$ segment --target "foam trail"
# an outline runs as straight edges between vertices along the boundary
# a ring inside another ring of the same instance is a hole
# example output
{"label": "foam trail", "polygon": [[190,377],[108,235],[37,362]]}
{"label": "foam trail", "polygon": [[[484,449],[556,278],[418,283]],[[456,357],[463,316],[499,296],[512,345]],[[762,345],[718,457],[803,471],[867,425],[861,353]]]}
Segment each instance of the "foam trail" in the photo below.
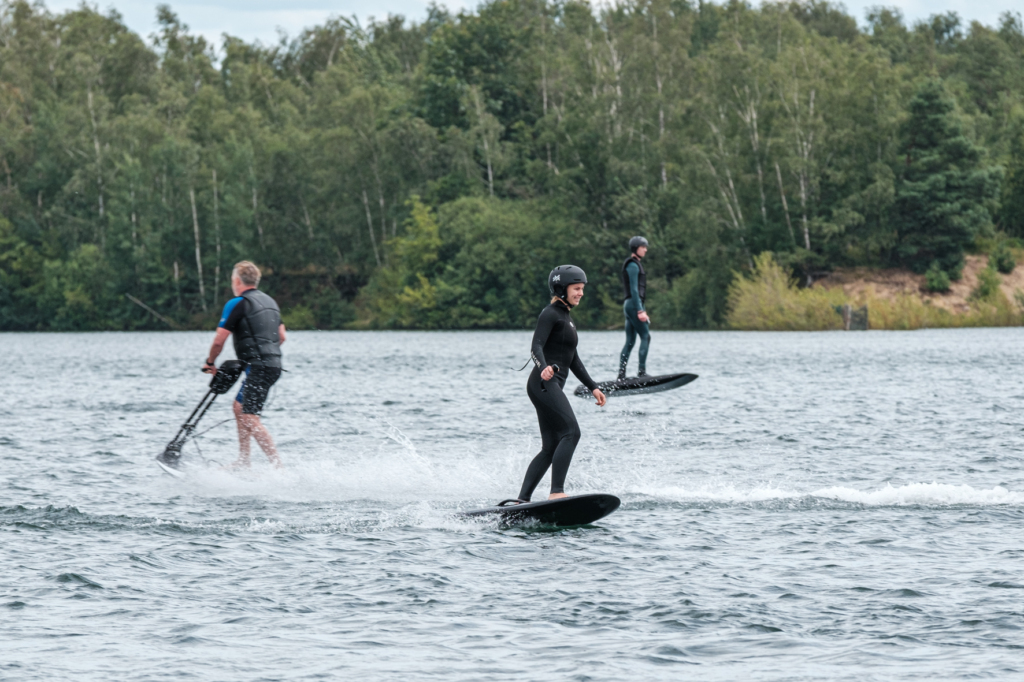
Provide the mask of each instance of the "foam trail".
{"label": "foam trail", "polygon": [[730,485],[689,488],[674,486],[651,489],[638,487],[629,492],[676,501],[692,501],[728,503],[751,503],[808,498],[826,499],[872,506],[934,505],[938,506],[957,505],[980,506],[1003,505],[1019,506],[1024,505],[1024,493],[1010,491],[1000,486],[989,489],[977,489],[967,485],[955,485],[934,482],[930,483],[914,483],[895,487],[887,483],[883,488],[873,491],[863,491],[843,486],[833,486],[803,493],[770,486],[747,489],[740,489]]}
{"label": "foam trail", "polygon": [[393,425],[381,426],[377,443],[363,443],[361,448],[292,453],[281,470],[270,469],[254,452],[254,468],[248,471],[229,471],[215,465],[197,467],[190,471],[186,484],[199,494],[218,496],[253,496],[300,501],[374,500],[391,504],[400,504],[424,500],[457,502],[505,497],[513,486],[507,479],[516,478],[495,465],[493,459],[472,457],[445,458],[424,456],[409,437]]}
{"label": "foam trail", "polygon": [[691,489],[679,486],[670,486],[651,489],[641,486],[636,486],[630,489],[631,493],[646,495],[677,501],[691,501],[733,503],[746,503],[785,499],[795,499],[805,496],[800,493],[788,491],[778,488],[768,487],[743,490],[731,485],[715,486],[706,485]]}
{"label": "foam trail", "polygon": [[872,492],[865,492],[839,486],[822,489],[810,494],[815,497],[858,503],[870,506],[935,505],[1024,505],[1024,493],[1012,492],[1000,486],[989,489],[976,489],[968,485],[953,485],[934,482],[930,483],[917,483],[894,487],[888,484],[882,489]]}

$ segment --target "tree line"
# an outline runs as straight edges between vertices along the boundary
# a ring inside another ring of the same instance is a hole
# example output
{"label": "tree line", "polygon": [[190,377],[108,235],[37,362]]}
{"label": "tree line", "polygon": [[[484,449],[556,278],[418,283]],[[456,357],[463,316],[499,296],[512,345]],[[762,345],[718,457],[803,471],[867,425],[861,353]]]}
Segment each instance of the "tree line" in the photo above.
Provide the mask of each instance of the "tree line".
{"label": "tree line", "polygon": [[263,288],[280,299],[293,327],[510,328],[529,326],[546,300],[545,275],[556,264],[583,265],[592,280],[579,322],[592,327],[621,323],[619,272],[630,236],[641,233],[651,241],[649,307],[661,327],[715,328],[725,320],[729,284],[766,251],[805,284],[840,266],[901,266],[958,278],[965,251],[1024,236],[1024,28],[1019,15],[1006,13],[994,28],[944,13],[909,27],[896,9],[874,8],[863,27],[830,1],[713,3],[687,0],[632,0],[599,10],[580,0],[494,0],[457,15],[435,6],[414,22],[396,15],[366,25],[339,17],[270,46],[225,35],[219,49],[189,31],[167,5],[158,9],[158,30],[146,38],[129,31],[117,13],[82,8],[55,15],[38,3],[0,1],[0,330],[158,329],[209,325],[228,296],[229,267],[241,258],[256,261],[266,272]]}

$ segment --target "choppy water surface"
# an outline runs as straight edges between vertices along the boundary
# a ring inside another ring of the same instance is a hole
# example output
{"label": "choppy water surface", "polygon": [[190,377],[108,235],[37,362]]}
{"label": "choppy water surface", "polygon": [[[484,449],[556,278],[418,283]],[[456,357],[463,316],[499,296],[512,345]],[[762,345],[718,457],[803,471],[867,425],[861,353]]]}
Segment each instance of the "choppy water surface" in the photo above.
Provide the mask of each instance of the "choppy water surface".
{"label": "choppy water surface", "polygon": [[[652,370],[697,372],[700,380],[673,393],[613,399],[605,409],[572,397],[584,435],[568,479],[569,492],[612,492],[624,498],[621,510],[591,528],[542,532],[453,520],[451,513],[513,496],[540,441],[523,374],[508,371],[528,357],[529,333],[293,333],[285,347],[287,373],[274,391],[266,416],[288,468],[273,472],[257,450],[251,475],[232,475],[211,464],[183,482],[164,475],[152,461],[205,390],[199,370],[212,334],[0,334],[6,360],[0,411],[0,678],[13,680],[320,679],[357,675],[365,679],[848,679],[852,680],[1008,678],[1024,674],[1024,390],[1019,329],[950,331],[800,334],[656,333],[652,346]],[[621,341],[620,333],[583,333],[581,353],[595,378],[610,378]],[[234,458],[234,424],[225,424],[201,439],[203,455],[221,464]],[[220,399],[203,426],[231,417],[227,400]]]}

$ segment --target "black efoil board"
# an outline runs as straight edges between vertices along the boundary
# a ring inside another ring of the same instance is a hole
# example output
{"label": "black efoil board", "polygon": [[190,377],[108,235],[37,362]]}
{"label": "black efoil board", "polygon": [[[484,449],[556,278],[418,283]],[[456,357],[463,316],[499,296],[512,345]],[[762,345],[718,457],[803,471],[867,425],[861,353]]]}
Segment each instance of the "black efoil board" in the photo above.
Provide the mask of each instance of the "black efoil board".
{"label": "black efoil board", "polygon": [[[697,379],[698,375],[686,373],[638,377],[629,377],[619,380],[600,382],[597,387],[608,397],[654,393],[674,389],[685,385]],[[579,385],[574,392],[577,397],[592,398],[592,394],[584,385]]]}
{"label": "black efoil board", "polygon": [[504,506],[491,507],[459,513],[460,517],[475,517],[498,516],[502,522],[509,524],[535,523],[562,527],[586,525],[594,522],[614,512],[620,505],[621,501],[616,496],[605,494],[587,494],[552,500],[547,500]]}

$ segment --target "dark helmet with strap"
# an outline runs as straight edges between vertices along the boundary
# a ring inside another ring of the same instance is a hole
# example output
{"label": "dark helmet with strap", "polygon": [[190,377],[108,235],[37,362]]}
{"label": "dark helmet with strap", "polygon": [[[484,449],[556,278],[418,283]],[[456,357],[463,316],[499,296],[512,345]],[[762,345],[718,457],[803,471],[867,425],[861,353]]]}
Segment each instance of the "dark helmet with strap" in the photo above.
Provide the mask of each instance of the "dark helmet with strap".
{"label": "dark helmet with strap", "polygon": [[567,287],[571,284],[578,283],[587,284],[587,279],[586,274],[580,267],[573,265],[561,265],[551,271],[548,278],[549,290],[552,295],[564,300],[566,296]]}
{"label": "dark helmet with strap", "polygon": [[629,245],[631,252],[635,253],[641,246],[645,247],[649,247],[648,240],[641,236],[633,236],[629,241]]}

